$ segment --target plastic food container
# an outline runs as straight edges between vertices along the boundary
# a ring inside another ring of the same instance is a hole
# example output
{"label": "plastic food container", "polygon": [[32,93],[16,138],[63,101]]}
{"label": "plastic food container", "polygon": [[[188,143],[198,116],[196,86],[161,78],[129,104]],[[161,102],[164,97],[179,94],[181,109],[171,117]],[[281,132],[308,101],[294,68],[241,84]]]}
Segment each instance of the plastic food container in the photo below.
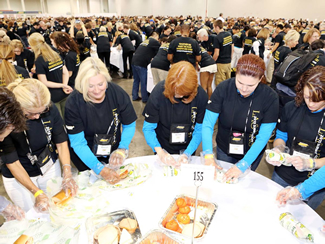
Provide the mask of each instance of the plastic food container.
{"label": "plastic food container", "polygon": [[86,226],[88,238],[88,243],[94,243],[94,235],[96,231],[100,228],[110,224],[114,225],[118,227],[122,219],[126,218],[130,218],[136,220],[138,224],[136,229],[133,233],[129,233],[124,229],[120,229],[121,233],[120,240],[120,243],[125,243],[123,242],[125,241],[121,242],[122,238],[124,240],[130,240],[125,242],[127,243],[135,243],[142,238],[140,229],[139,224],[134,213],[127,209],[123,209],[125,210],[121,210],[101,215],[88,218],[86,222]]}
{"label": "plastic food container", "polygon": [[[179,198],[183,198],[186,202],[187,206],[191,206],[191,211],[189,215],[191,219],[190,223],[193,223],[195,202],[195,198],[190,196],[184,195],[178,195],[174,199],[165,213],[159,222],[159,227],[164,230],[178,237],[182,240],[189,239],[189,237],[184,235],[180,233],[166,228],[166,224],[173,219],[177,221],[178,207],[175,201]],[[203,233],[198,237],[194,239],[201,240],[207,233],[212,220],[213,220],[215,214],[218,207],[216,203],[209,202],[198,199],[197,206],[196,218],[196,222],[199,222],[205,226]],[[179,223],[179,225],[181,228],[185,226]]]}

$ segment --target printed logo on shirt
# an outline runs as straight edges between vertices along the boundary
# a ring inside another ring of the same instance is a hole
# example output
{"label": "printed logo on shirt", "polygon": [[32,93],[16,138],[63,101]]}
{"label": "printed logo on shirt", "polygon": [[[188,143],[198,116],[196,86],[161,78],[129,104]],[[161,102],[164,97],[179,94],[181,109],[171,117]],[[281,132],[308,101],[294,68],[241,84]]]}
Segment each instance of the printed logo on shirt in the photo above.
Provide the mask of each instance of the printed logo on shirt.
{"label": "printed logo on shirt", "polygon": [[248,46],[252,46],[253,41],[250,39],[245,39],[245,45]]}
{"label": "printed logo on shirt", "polygon": [[116,136],[118,128],[119,122],[117,110],[117,108],[116,108],[112,110],[114,122],[115,127],[114,130],[113,137],[113,141],[112,145],[113,145],[117,142],[116,140]]}
{"label": "printed logo on shirt", "polygon": [[66,128],[69,130],[73,130],[75,126],[70,126],[66,125]]}
{"label": "printed logo on shirt", "polygon": [[140,45],[144,46],[148,46],[149,42],[149,39],[147,39],[143,41]]}
{"label": "printed logo on shirt", "polygon": [[57,69],[62,69],[63,67],[63,61],[61,60],[56,60],[58,61],[50,62],[49,61],[48,66],[49,72],[51,72]]}
{"label": "printed logo on shirt", "polygon": [[145,117],[149,118],[149,116],[146,112],[145,115]]}
{"label": "printed logo on shirt", "polygon": [[255,140],[255,136],[257,132],[259,126],[257,122],[258,122],[259,118],[257,117],[260,115],[260,111],[253,110],[252,114],[251,125],[252,132],[249,136],[249,147],[251,147]]}
{"label": "printed logo on shirt", "polygon": [[232,44],[232,37],[230,36],[228,36],[224,38],[223,41],[223,46],[226,46]]}
{"label": "printed logo on shirt", "polygon": [[321,149],[320,151],[321,146],[323,146],[323,140],[325,136],[325,130],[321,128],[319,131],[316,142],[316,149],[315,147],[316,157],[319,158],[320,158]]}
{"label": "printed logo on shirt", "polygon": [[76,67],[80,65],[80,56],[81,55],[77,54],[76,59]]}
{"label": "printed logo on shirt", "polygon": [[193,53],[193,49],[191,44],[189,43],[179,43],[176,49],[176,52],[180,52],[192,54]]}
{"label": "printed logo on shirt", "polygon": [[210,101],[209,99],[207,103],[209,104],[212,103],[211,99]]}
{"label": "printed logo on shirt", "polygon": [[189,138],[192,137],[192,136],[195,126],[197,114],[197,107],[192,107],[191,110],[191,128],[189,133],[188,134]]}

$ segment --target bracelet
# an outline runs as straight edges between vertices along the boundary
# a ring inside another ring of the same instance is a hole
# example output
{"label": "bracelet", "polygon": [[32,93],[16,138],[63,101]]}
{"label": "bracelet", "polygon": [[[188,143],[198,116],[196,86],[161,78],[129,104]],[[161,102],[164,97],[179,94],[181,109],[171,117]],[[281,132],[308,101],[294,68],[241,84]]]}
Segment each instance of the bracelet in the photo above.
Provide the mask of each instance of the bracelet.
{"label": "bracelet", "polygon": [[38,191],[34,194],[35,199],[36,198],[41,194],[44,193],[43,190],[40,190]]}
{"label": "bracelet", "polygon": [[316,165],[316,163],[314,159],[312,158],[309,159],[310,163],[310,167],[311,169],[315,169]]}
{"label": "bracelet", "polygon": [[122,152],[118,150],[117,149],[116,153],[122,155],[120,156],[126,157],[126,155]]}
{"label": "bracelet", "polygon": [[69,164],[62,164],[62,167],[67,166],[71,167],[69,168],[73,167]]}
{"label": "bracelet", "polygon": [[212,154],[207,154],[209,155],[205,155],[204,158],[207,159],[213,159],[214,157],[214,155]]}

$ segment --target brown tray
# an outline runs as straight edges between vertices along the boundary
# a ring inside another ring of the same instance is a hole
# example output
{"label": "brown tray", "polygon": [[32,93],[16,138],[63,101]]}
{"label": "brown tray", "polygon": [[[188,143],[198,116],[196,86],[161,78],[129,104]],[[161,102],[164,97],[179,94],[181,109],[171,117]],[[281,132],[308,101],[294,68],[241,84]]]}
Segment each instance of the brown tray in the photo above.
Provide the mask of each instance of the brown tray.
{"label": "brown tray", "polygon": [[130,218],[136,220],[138,224],[138,226],[134,233],[130,234],[132,238],[133,242],[130,243],[136,243],[142,237],[139,225],[139,223],[136,218],[135,214],[131,211],[127,209],[123,209],[125,210],[121,210],[101,215],[97,216],[89,217],[86,222],[86,226],[88,237],[88,243],[93,243],[93,237],[95,232],[100,228],[109,224],[112,224],[118,227],[121,220],[125,218]]}
{"label": "brown tray", "polygon": [[176,240],[165,232],[164,231],[155,229],[147,233],[141,240],[136,243],[139,244],[151,244],[152,242],[156,242],[164,244],[181,244],[183,243]]}
{"label": "brown tray", "polygon": [[[175,201],[179,198],[184,198],[188,206],[189,206],[193,207],[193,211],[194,211],[195,201],[195,197],[193,197],[185,195],[179,195],[174,198],[174,199],[169,207],[161,219],[159,223],[159,227],[164,230],[165,230],[182,238],[190,238],[178,232],[170,230],[166,228],[165,227],[167,222],[168,222],[174,218],[177,222],[176,217],[178,213],[178,207]],[[195,238],[196,240],[200,240],[201,239],[207,234],[208,230],[209,227],[218,207],[215,203],[208,202],[198,199],[197,205],[199,209],[202,209],[202,211],[197,211],[197,216],[196,221],[201,222],[205,227],[205,229],[203,233],[200,237]],[[202,216],[198,216],[199,212],[202,212],[203,210],[205,214]],[[191,218],[191,223],[193,223],[193,221]]]}

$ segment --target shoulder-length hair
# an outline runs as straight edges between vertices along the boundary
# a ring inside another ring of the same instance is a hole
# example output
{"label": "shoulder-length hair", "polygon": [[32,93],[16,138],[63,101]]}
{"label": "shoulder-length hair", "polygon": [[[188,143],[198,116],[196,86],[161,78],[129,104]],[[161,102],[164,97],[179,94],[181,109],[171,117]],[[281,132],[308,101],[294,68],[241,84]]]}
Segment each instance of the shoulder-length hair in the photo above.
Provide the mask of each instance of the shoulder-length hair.
{"label": "shoulder-length hair", "polygon": [[298,81],[298,82],[295,88],[296,92],[295,102],[298,107],[303,103],[304,99],[304,88],[307,87],[309,91],[309,99],[314,102],[319,102],[325,100],[325,67],[323,66],[316,66],[314,67],[309,69],[305,72],[302,75]]}
{"label": "shoulder-length hair", "polygon": [[75,80],[75,89],[80,92],[83,96],[84,100],[87,102],[92,102],[92,101],[88,94],[89,84],[89,79],[100,74],[102,74],[106,79],[108,83],[112,80],[110,75],[109,74],[105,64],[98,58],[88,57],[81,63],[77,76]]}
{"label": "shoulder-length hair", "polygon": [[191,102],[197,94],[198,82],[196,70],[192,64],[186,61],[181,61],[172,65],[165,82],[165,88],[164,93],[165,97],[169,99],[172,104],[178,103],[175,99],[175,94],[181,95],[185,97],[181,100],[186,104]]}
{"label": "shoulder-length hair", "polygon": [[258,32],[257,36],[258,40],[259,38],[263,38],[265,41],[269,36],[270,32],[267,28],[263,28]]}
{"label": "shoulder-length hair", "polygon": [[6,128],[10,125],[14,127],[14,132],[20,132],[27,129],[26,124],[26,120],[24,116],[23,112],[19,103],[16,99],[14,94],[9,90],[3,87],[0,87],[0,133],[3,133]]}
{"label": "shoulder-length hair", "polygon": [[35,59],[36,59],[41,55],[46,62],[53,62],[57,61],[61,59],[58,53],[53,50],[45,41],[43,36],[39,33],[34,33],[29,37],[28,41],[31,47],[35,54]]}
{"label": "shoulder-length hair", "polygon": [[0,44],[0,82],[1,80],[0,86],[6,86],[17,79],[17,75],[16,71],[14,67],[9,61],[10,59],[14,59],[15,57],[15,55],[12,48],[9,45],[5,44]]}
{"label": "shoulder-length hair", "polygon": [[65,52],[70,50],[75,52],[78,54],[80,53],[79,49],[77,45],[74,40],[70,37],[70,35],[64,32],[56,31],[50,35],[50,39],[52,39],[55,43],[59,51]]}
{"label": "shoulder-length hair", "polygon": [[8,89],[12,91],[14,93],[17,100],[20,104],[23,109],[28,110],[29,110],[41,107],[46,107],[50,106],[51,101],[51,97],[48,87],[40,81],[36,79],[29,78],[19,82],[14,82],[8,85]]}
{"label": "shoulder-length hair", "polygon": [[313,28],[309,30],[305,35],[303,39],[304,44],[305,43],[308,43],[309,41],[309,40],[315,32],[319,34],[320,37],[320,31],[318,29],[314,28]]}
{"label": "shoulder-length hair", "polygon": [[265,72],[266,68],[263,59],[256,55],[252,54],[246,54],[241,57],[238,61],[236,69],[236,74],[240,74],[245,76],[249,76],[260,79],[262,83],[266,84]]}

